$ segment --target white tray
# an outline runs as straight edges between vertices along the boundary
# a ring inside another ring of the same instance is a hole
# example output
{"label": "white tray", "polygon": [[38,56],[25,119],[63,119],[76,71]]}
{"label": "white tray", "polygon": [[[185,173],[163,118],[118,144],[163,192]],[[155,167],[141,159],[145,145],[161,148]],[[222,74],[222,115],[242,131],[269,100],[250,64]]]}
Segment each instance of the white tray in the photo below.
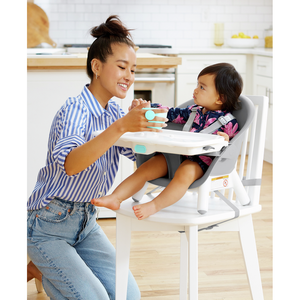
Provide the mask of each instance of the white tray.
{"label": "white tray", "polygon": [[[120,139],[113,145],[131,148],[135,153],[148,154],[156,152],[173,153],[173,154],[190,155],[205,154],[220,151],[224,146],[228,146],[228,143],[223,137],[216,135],[200,133],[195,133],[164,129],[163,132],[140,132],[130,133],[130,132],[123,134]],[[103,131],[97,131],[92,135],[96,136]]]}

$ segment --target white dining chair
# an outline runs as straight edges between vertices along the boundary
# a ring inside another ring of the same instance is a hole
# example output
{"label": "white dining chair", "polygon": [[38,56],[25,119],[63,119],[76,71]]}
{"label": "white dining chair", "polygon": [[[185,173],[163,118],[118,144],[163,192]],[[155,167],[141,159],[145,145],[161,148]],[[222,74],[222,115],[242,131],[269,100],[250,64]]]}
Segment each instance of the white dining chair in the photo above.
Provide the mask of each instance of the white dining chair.
{"label": "white dining chair", "polygon": [[[245,185],[239,193],[234,193],[234,184],[225,197],[224,191],[228,186],[217,187],[216,189],[205,189],[209,197],[205,214],[199,214],[196,208],[199,203],[197,189],[191,189],[176,203],[143,220],[138,220],[134,214],[132,207],[137,204],[131,198],[123,201],[120,208],[116,213],[116,300],[126,299],[127,285],[130,254],[131,231],[175,231],[180,232],[180,300],[198,300],[198,238],[202,230],[221,231],[238,231],[251,293],[253,300],[263,300],[263,293],[254,232],[252,218],[252,214],[261,211],[260,198],[260,185],[262,173],[263,159],[268,107],[268,98],[264,96],[246,96],[254,105],[255,109],[252,123],[250,128],[243,136],[243,140],[240,151],[240,161],[236,181],[238,180]],[[151,201],[158,193],[150,192],[142,197],[140,203]],[[209,180],[214,181],[213,175]],[[237,184],[240,190],[241,184]],[[240,197],[246,197],[246,200]]]}

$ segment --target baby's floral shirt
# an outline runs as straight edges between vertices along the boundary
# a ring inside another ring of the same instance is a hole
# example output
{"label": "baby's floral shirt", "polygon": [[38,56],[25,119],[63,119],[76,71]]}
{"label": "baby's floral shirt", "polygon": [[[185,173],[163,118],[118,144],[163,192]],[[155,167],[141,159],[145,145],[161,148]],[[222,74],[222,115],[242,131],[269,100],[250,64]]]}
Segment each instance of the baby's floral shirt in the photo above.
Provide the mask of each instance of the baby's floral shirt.
{"label": "baby's floral shirt", "polygon": [[[192,125],[190,131],[197,133],[206,128],[217,120],[221,116],[225,116],[230,112],[220,110],[214,111],[207,111],[204,115],[202,111],[203,107],[195,105],[189,106],[185,108],[170,108],[157,103],[154,104],[151,104],[151,107],[156,107],[169,109],[167,116],[170,122],[181,124],[185,124],[188,120],[189,116],[192,112],[192,108],[197,107],[197,111]],[[233,119],[225,125],[224,125],[214,132],[215,135],[219,131],[226,133],[231,140],[238,132],[239,128],[237,120]],[[198,156],[205,164],[209,166],[212,161],[212,157],[204,156],[200,155],[202,156]]]}

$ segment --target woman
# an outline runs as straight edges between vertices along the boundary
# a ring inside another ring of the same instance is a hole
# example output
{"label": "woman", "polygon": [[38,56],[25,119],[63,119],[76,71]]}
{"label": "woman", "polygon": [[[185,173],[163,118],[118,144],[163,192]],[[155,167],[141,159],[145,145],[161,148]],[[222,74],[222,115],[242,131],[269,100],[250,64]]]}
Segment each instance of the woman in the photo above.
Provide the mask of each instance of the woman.
{"label": "woman", "polygon": [[[96,208],[89,202],[94,198],[106,194],[113,183],[118,167],[120,153],[135,161],[135,156],[131,149],[113,146],[124,132],[147,131],[158,131],[146,127],[158,125],[148,123],[143,108],[148,105],[141,99],[133,101],[129,113],[125,115],[119,106],[110,99],[114,96],[123,99],[133,82],[136,65],[136,55],[129,31],[121,22],[117,16],[111,16],[105,22],[91,30],[91,35],[96,38],[89,49],[87,61],[87,73],[91,80],[90,84],[85,86],[80,95],[68,99],[55,116],[50,131],[46,166],[40,170],[35,188],[28,201],[28,253],[32,260],[30,271],[32,276],[42,280],[43,286],[50,299],[73,299],[96,300],[115,299],[115,250],[96,221]],[[127,300],[141,299],[139,289],[131,273],[129,274]],[[96,137],[92,139],[93,131],[104,130]],[[155,120],[166,121],[167,119],[157,117]]]}

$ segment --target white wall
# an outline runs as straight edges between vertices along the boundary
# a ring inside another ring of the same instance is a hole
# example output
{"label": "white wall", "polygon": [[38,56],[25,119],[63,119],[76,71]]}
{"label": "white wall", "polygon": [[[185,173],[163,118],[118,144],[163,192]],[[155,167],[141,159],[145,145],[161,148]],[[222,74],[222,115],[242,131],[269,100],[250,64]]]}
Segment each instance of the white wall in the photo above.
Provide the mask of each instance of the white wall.
{"label": "white wall", "polygon": [[225,26],[224,34],[226,47],[226,39],[241,31],[251,36],[258,35],[260,39],[260,46],[264,47],[264,32],[272,23],[272,0],[129,0],[125,1],[121,0],[37,0],[33,2],[43,8],[49,18],[50,24],[50,36],[57,44],[72,43],[90,43],[94,40],[89,34],[89,29],[105,21],[110,14],[118,14],[127,27],[134,28],[133,37],[135,43],[169,44],[178,49],[185,48],[205,48],[213,46],[213,31],[215,22],[224,22]]}

